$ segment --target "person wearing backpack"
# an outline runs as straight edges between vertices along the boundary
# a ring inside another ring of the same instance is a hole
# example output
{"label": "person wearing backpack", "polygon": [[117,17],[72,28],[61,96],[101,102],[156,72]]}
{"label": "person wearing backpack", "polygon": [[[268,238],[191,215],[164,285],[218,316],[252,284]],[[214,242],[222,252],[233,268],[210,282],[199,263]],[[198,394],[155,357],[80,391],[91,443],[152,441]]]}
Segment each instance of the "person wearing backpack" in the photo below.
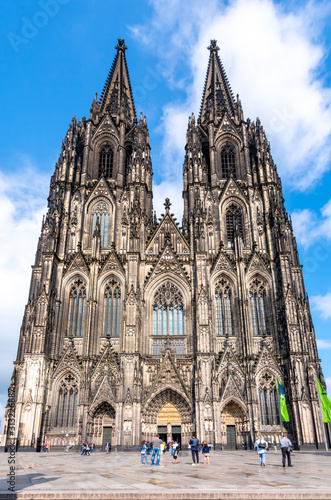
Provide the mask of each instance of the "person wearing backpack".
{"label": "person wearing backpack", "polygon": [[265,460],[266,452],[268,448],[268,443],[264,440],[264,436],[260,434],[259,434],[256,441],[254,445],[254,448],[259,456],[260,462],[260,466],[266,466]]}

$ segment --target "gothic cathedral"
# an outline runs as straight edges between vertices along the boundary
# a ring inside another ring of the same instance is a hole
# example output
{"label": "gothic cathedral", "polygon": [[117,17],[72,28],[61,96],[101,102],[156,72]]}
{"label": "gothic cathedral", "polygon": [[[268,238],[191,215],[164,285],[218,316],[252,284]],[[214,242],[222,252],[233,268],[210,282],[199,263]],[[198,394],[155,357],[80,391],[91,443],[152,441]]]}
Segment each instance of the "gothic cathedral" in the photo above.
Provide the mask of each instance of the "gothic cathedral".
{"label": "gothic cathedral", "polygon": [[100,99],[94,98],[89,118],[70,122],[50,186],[47,214],[43,221],[34,264],[28,301],[25,309],[10,392],[15,394],[15,436],[8,434],[9,406],[7,407],[2,446],[14,437],[18,449],[39,449],[46,441],[50,446],[63,445],[67,433],[70,444],[78,445],[85,440],[100,448],[107,440],[118,450],[136,449],[142,439],[150,440],[158,432],[164,440],[179,439],[184,449],[194,430],[201,440],[233,450],[245,442],[249,448],[260,430],[271,440],[280,436],[281,425],[276,376],[285,389],[290,422],[285,424],[295,445],[319,447],[324,440],[315,376],[323,380],[310,311],[291,221],[284,207],[281,182],[270,152],[270,146],[260,121],[245,120],[239,97],[234,98],[214,39],[208,48],[210,53],[199,118],[189,116],[183,170],[184,215],[181,228],[173,216],[169,199],[165,199],[163,215],[158,221],[153,211],[153,178],[147,122],[142,113],[137,120],[126,58],[124,40],[119,38],[115,58]]}

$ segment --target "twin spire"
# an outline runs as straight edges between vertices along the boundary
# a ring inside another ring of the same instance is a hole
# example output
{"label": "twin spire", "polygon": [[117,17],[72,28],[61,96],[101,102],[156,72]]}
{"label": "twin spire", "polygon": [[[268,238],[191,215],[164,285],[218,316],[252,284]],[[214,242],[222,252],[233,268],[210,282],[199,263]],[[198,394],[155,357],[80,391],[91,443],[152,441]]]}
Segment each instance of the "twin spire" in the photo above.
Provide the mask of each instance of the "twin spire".
{"label": "twin spire", "polygon": [[118,39],[118,43],[115,47],[117,52],[100,98],[100,112],[102,113],[109,112],[111,116],[119,116],[122,112],[129,122],[136,123],[137,119],[130,80],[125,53],[127,47],[124,42],[124,39]]}
{"label": "twin spire", "polygon": [[[226,110],[230,117],[234,116],[236,108],[234,97],[223,66],[218,54],[219,48],[216,40],[211,40],[209,48],[210,55],[204,89],[200,111],[200,121],[203,126],[223,115]],[[111,68],[102,93],[100,101],[100,113],[109,112],[111,116],[119,116],[122,112],[129,122],[136,123],[137,121],[136,113],[125,53],[127,49],[123,39],[118,39],[118,43],[115,47],[117,53]]]}
{"label": "twin spire", "polygon": [[236,108],[233,94],[223,66],[218,54],[219,48],[216,40],[211,40],[209,48],[210,54],[207,72],[200,111],[200,120],[202,125],[207,124],[219,117],[223,117],[225,110],[231,117],[235,116],[235,112]]}

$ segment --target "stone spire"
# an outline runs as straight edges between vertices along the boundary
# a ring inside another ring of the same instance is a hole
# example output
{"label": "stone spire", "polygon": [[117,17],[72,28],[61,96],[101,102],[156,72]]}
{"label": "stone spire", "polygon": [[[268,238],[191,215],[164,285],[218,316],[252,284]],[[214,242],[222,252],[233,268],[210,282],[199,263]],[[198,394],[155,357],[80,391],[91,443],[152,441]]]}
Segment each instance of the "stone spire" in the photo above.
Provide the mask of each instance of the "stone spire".
{"label": "stone spire", "polygon": [[118,39],[118,43],[115,47],[117,52],[101,95],[100,104],[100,113],[103,114],[108,111],[113,118],[123,113],[128,120],[133,123],[136,123],[136,113],[130,80],[125,53],[127,47],[124,42],[124,39]]}
{"label": "stone spire", "polygon": [[234,117],[236,108],[233,94],[230,86],[222,63],[218,54],[219,48],[216,40],[211,40],[210,46],[208,48],[210,51],[210,55],[203,95],[200,111],[200,120],[202,125],[207,125],[209,121],[212,121],[217,118],[223,116],[224,112],[228,113],[230,117]]}

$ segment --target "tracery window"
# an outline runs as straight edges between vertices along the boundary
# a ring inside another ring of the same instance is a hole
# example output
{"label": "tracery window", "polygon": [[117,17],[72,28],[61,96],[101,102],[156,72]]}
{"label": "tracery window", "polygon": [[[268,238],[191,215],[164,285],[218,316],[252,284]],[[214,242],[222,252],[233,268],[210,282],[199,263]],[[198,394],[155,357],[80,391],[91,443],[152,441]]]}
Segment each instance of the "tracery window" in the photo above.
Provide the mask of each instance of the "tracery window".
{"label": "tracery window", "polygon": [[221,153],[221,158],[222,178],[224,179],[228,179],[232,175],[235,179],[236,177],[236,168],[235,155],[235,151],[233,146],[226,146],[222,148]]}
{"label": "tracery window", "polygon": [[233,246],[235,236],[236,232],[243,240],[243,216],[241,208],[235,204],[231,204],[226,211],[226,222],[227,236],[228,246]]}
{"label": "tracery window", "polygon": [[184,321],[183,298],[181,292],[174,284],[169,281],[167,281],[158,289],[155,295],[153,307],[154,319],[154,335],[184,335]]}
{"label": "tracery window", "polygon": [[114,154],[113,150],[110,145],[104,145],[100,151],[99,154],[99,176],[100,178],[102,174],[107,178],[111,178],[113,175],[113,170]]}
{"label": "tracery window", "polygon": [[61,380],[58,396],[58,401],[55,425],[57,427],[73,427],[76,422],[77,412],[78,390],[78,385],[77,381],[74,376],[70,372]]}
{"label": "tracery window", "polygon": [[229,283],[226,279],[222,278],[217,282],[215,289],[215,298],[216,320],[216,324],[217,336],[233,335],[233,329],[232,306],[232,299],[231,288]]}
{"label": "tracery window", "polygon": [[261,420],[261,425],[280,425],[279,409],[278,396],[276,384],[274,377],[268,373],[266,373],[260,378],[258,392],[259,390],[259,400]]}
{"label": "tracery window", "polygon": [[250,294],[250,301],[251,315],[253,336],[259,336],[267,334],[266,301],[266,291],[264,283],[257,279],[252,282],[250,289],[249,296]]}
{"label": "tracery window", "polygon": [[82,337],[84,332],[85,315],[86,293],[86,289],[85,284],[81,279],[77,279],[72,286],[70,290],[69,301],[69,335],[76,337]]}
{"label": "tracery window", "polygon": [[110,280],[105,287],[105,305],[104,328],[104,336],[115,337],[120,337],[120,324],[121,302],[121,290],[120,283],[114,279]]}
{"label": "tracery window", "polygon": [[102,248],[107,248],[108,240],[109,216],[109,209],[108,205],[104,202],[99,202],[95,208],[92,217],[92,229],[91,240],[93,237],[97,222],[99,223],[100,231],[100,242]]}

